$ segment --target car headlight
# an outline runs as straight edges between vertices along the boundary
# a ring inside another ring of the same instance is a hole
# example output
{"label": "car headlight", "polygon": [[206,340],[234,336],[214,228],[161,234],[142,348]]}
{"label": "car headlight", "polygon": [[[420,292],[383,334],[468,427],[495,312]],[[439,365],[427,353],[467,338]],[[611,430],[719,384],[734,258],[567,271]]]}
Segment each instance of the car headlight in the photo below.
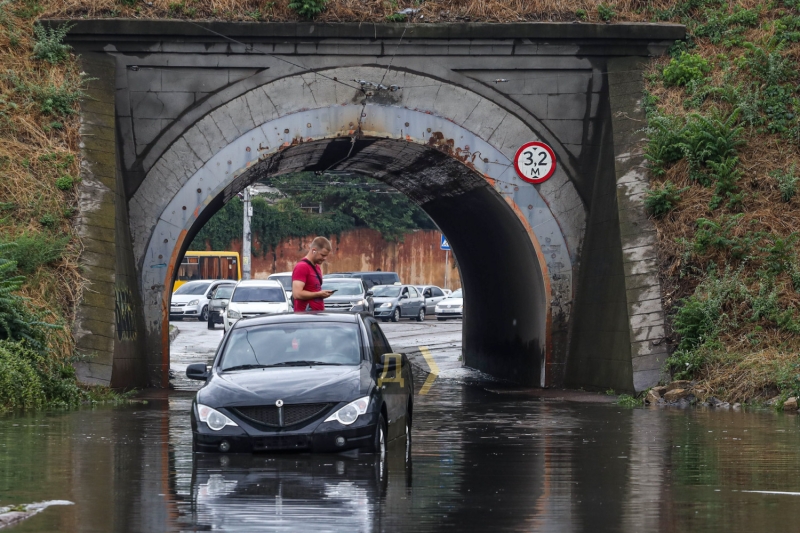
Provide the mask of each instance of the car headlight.
{"label": "car headlight", "polygon": [[437,305],[436,307],[435,305],[435,312],[441,312],[441,307]]}
{"label": "car headlight", "polygon": [[228,318],[237,318],[235,319],[241,318],[241,314],[237,311],[232,309],[227,310],[227,314]]}
{"label": "car headlight", "polygon": [[380,305],[381,308],[387,308],[392,307],[393,304],[391,302],[387,302]]}
{"label": "car headlight", "polygon": [[194,299],[187,303],[188,306],[197,305],[199,304],[199,300],[198,299]]}
{"label": "car headlight", "polygon": [[211,430],[218,431],[222,429],[226,426],[238,426],[236,423],[223,414],[216,410],[207,406],[197,403],[197,409],[200,421],[206,423]]}
{"label": "car headlight", "polygon": [[351,306],[355,306],[359,305],[366,306],[367,304],[368,303],[364,300],[360,300],[356,301],[352,301],[350,302]]}
{"label": "car headlight", "polygon": [[344,425],[350,425],[355,422],[359,415],[362,415],[366,413],[369,403],[369,395],[358,399],[346,405],[338,410],[326,419],[325,422],[333,421],[335,420]]}

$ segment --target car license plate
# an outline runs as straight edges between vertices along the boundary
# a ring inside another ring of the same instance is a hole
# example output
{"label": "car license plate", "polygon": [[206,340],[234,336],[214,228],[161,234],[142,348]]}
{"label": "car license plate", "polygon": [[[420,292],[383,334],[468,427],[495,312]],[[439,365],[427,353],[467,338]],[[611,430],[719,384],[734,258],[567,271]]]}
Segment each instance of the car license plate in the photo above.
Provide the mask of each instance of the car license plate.
{"label": "car license plate", "polygon": [[182,313],[182,309],[180,308],[171,308],[170,311],[171,313],[180,314]]}
{"label": "car license plate", "polygon": [[443,311],[446,313],[455,313],[459,311],[455,309],[454,309],[447,309]]}

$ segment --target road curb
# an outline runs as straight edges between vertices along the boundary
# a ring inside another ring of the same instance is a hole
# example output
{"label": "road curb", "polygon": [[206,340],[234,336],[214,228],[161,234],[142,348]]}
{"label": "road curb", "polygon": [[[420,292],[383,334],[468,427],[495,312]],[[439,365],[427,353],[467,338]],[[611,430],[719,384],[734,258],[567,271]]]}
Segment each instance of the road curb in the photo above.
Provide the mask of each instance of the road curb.
{"label": "road curb", "polygon": [[173,328],[169,333],[169,339],[170,343],[173,342],[180,332],[179,328],[178,327],[173,325],[174,330]]}

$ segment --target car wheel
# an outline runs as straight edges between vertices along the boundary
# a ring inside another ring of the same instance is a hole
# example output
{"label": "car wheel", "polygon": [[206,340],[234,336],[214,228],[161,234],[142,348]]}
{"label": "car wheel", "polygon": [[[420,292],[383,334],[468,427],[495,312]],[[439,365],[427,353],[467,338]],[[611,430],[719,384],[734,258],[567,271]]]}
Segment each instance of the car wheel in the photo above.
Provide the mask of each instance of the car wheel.
{"label": "car wheel", "polygon": [[382,413],[379,416],[373,441],[373,452],[380,456],[381,460],[386,456],[387,444],[387,427],[385,419]]}
{"label": "car wheel", "polygon": [[426,312],[425,307],[421,308],[416,319],[418,322],[422,322],[425,320],[425,316]]}
{"label": "car wheel", "polygon": [[400,319],[401,315],[400,310],[399,308],[395,308],[391,318],[392,322],[398,322]]}
{"label": "car wheel", "polygon": [[209,314],[208,310],[208,306],[204,306],[200,315],[198,318],[199,321],[207,321],[208,319]]}

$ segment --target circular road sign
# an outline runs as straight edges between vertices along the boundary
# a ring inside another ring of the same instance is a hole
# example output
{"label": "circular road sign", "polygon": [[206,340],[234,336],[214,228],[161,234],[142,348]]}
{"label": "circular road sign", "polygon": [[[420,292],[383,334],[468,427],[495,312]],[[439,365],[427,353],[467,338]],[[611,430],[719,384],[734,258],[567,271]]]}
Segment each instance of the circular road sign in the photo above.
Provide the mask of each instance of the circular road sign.
{"label": "circular road sign", "polygon": [[541,142],[535,141],[526,143],[520,147],[515,156],[514,165],[518,176],[525,181],[534,184],[538,184],[542,183],[551,177],[554,173],[556,169],[556,159],[555,154],[549,146]]}

